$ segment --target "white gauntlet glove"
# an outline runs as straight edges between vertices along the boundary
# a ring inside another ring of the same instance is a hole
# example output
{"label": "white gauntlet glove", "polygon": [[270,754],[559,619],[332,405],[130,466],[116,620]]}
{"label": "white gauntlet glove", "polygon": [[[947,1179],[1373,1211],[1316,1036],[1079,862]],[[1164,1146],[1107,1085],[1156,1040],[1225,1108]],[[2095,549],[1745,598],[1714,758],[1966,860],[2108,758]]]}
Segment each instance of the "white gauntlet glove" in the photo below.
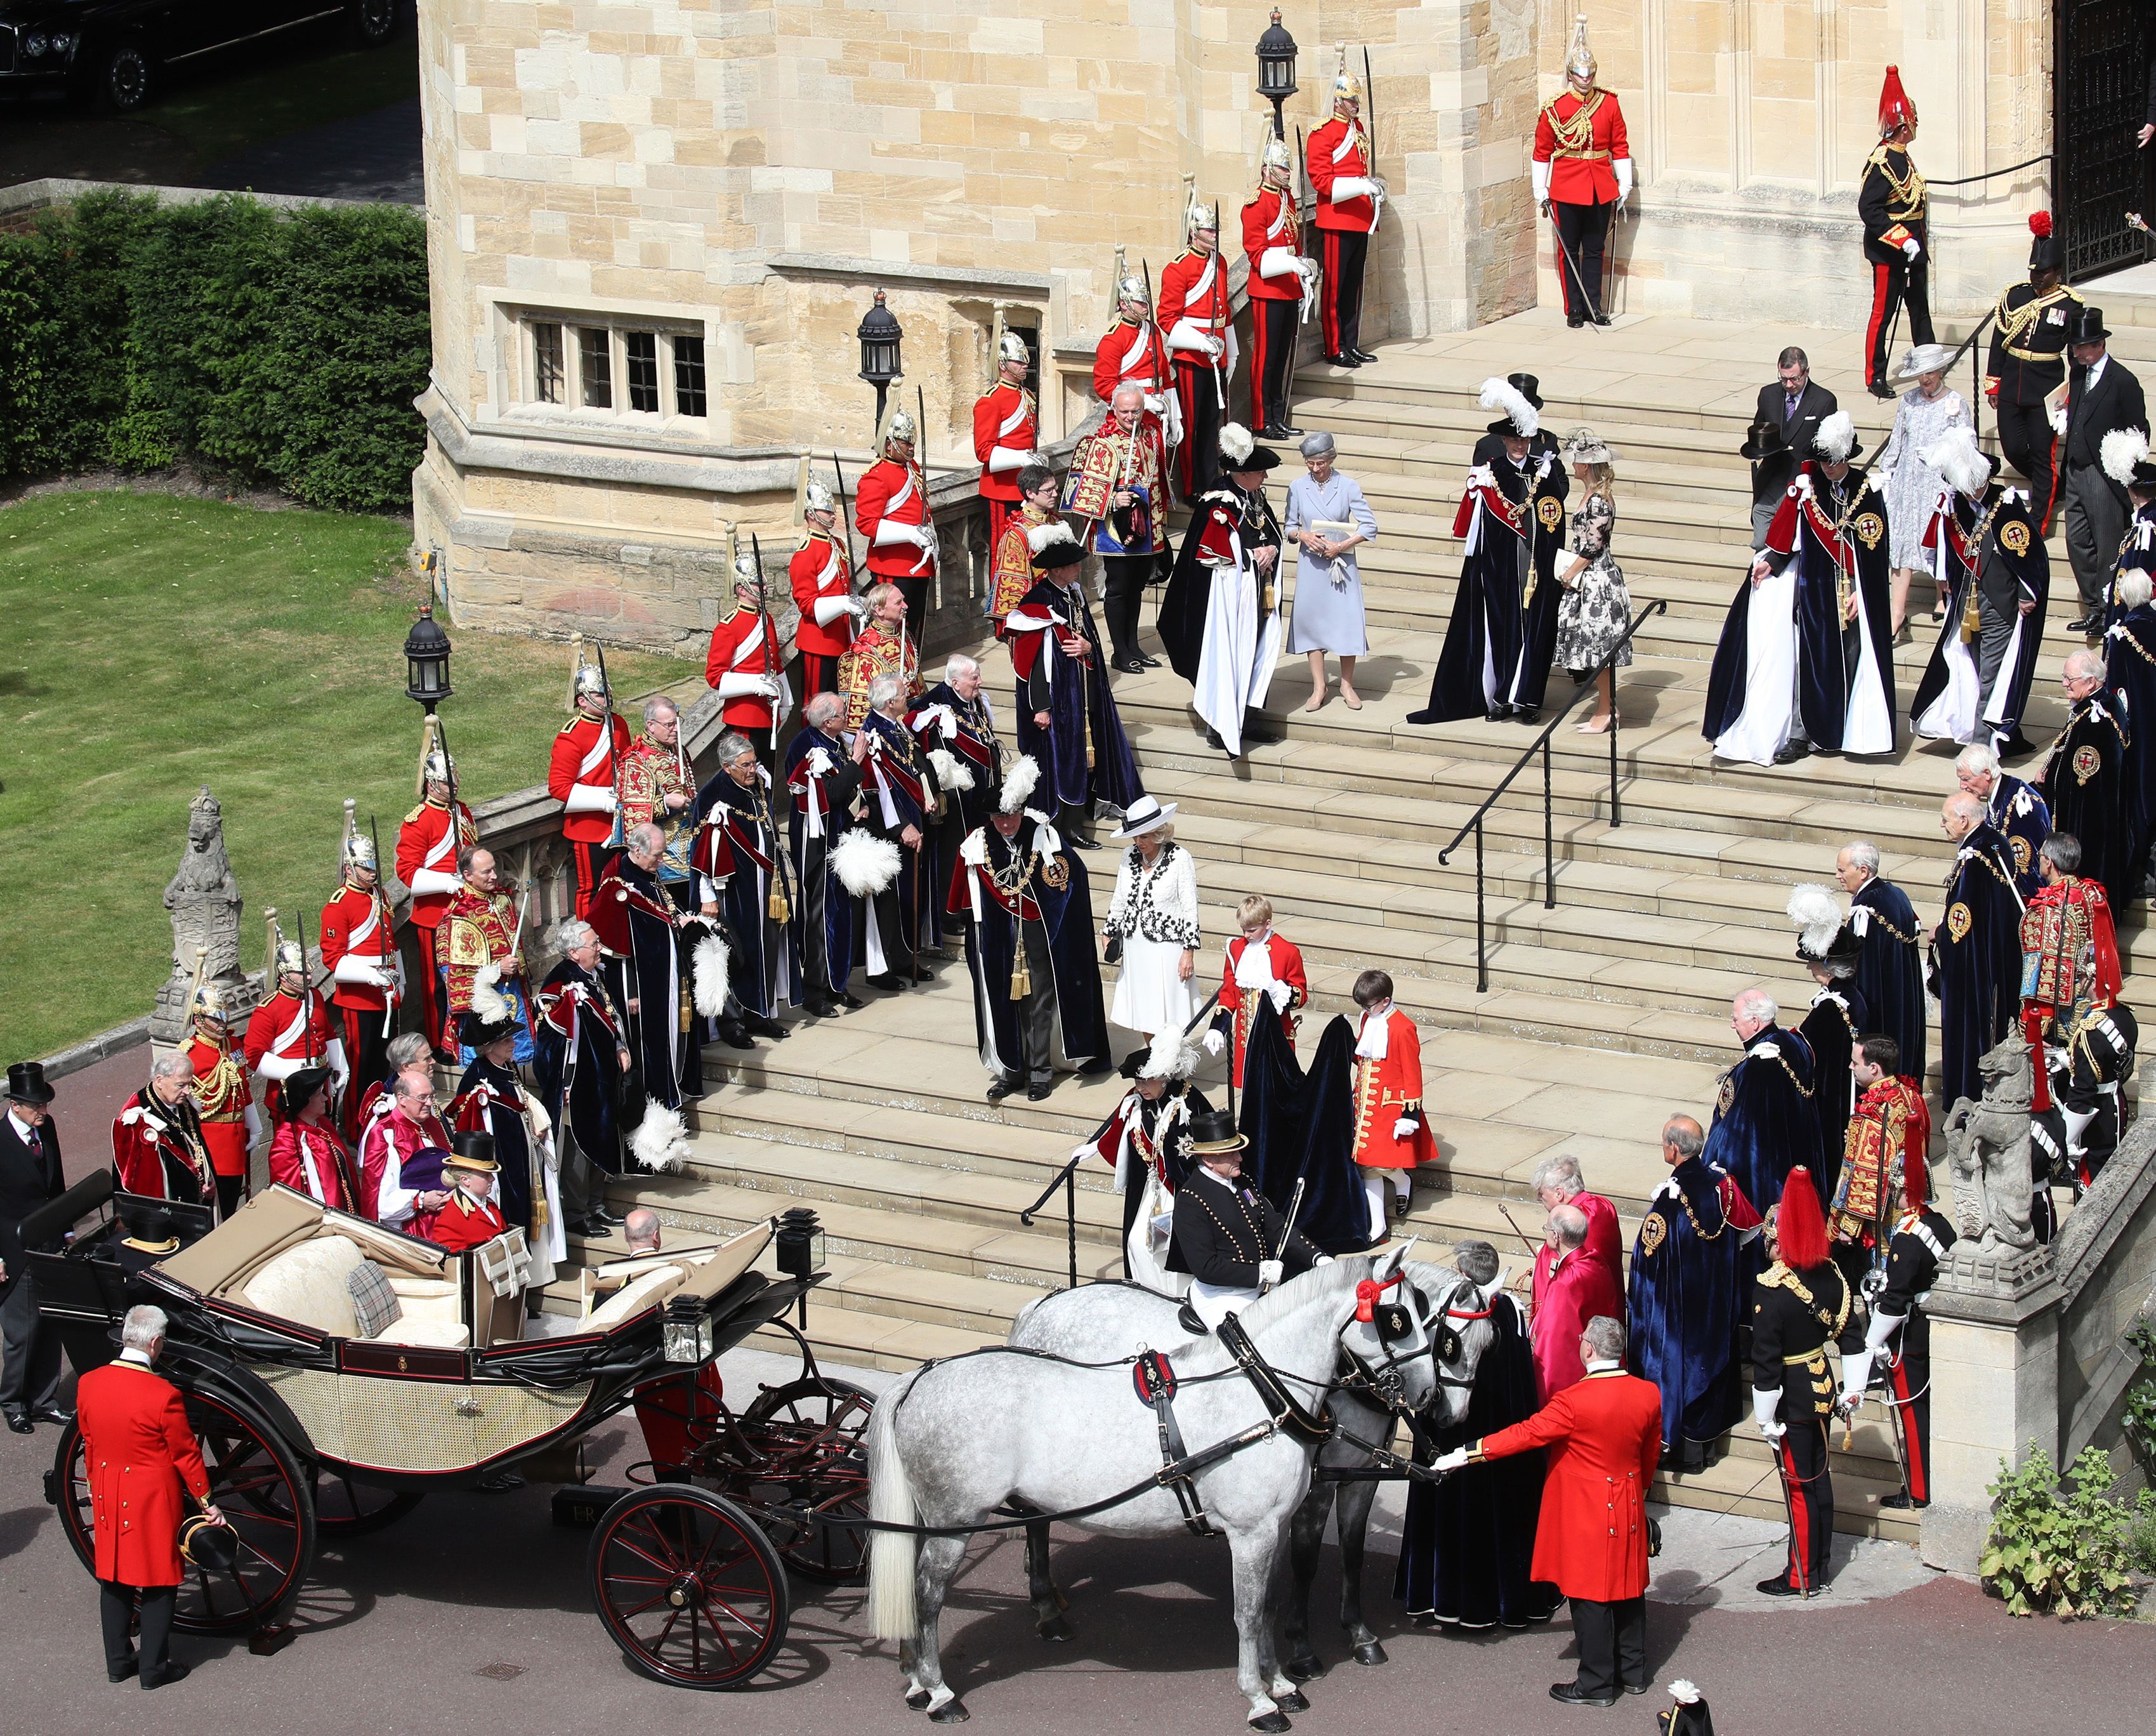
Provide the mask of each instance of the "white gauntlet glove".
{"label": "white gauntlet glove", "polygon": [[1913,261],[1918,257],[1921,252],[1921,245],[1914,237],[1905,238],[1902,244],[1902,249],[1908,259]]}
{"label": "white gauntlet glove", "polygon": [[1463,1446],[1440,1455],[1434,1461],[1434,1468],[1440,1471],[1451,1472],[1465,1467],[1469,1463],[1470,1450]]}
{"label": "white gauntlet glove", "polygon": [[1226,1036],[1218,1030],[1209,1030],[1202,1040],[1202,1045],[1208,1055],[1217,1056],[1222,1053],[1226,1045]]}
{"label": "white gauntlet glove", "polygon": [[1268,1259],[1258,1263],[1260,1287],[1273,1287],[1281,1282],[1285,1275],[1284,1262]]}
{"label": "white gauntlet glove", "polygon": [[1781,1396],[1779,1389],[1755,1389],[1753,1393],[1754,1419],[1764,1439],[1770,1442],[1779,1441],[1785,1432],[1785,1427],[1775,1418]]}
{"label": "white gauntlet glove", "polygon": [[1277,1011],[1283,1014],[1286,1012],[1292,997],[1292,989],[1286,983],[1274,982],[1266,991]]}
{"label": "white gauntlet glove", "polygon": [[1419,1122],[1414,1118],[1403,1117],[1396,1120],[1393,1132],[1394,1139],[1411,1139],[1419,1129]]}

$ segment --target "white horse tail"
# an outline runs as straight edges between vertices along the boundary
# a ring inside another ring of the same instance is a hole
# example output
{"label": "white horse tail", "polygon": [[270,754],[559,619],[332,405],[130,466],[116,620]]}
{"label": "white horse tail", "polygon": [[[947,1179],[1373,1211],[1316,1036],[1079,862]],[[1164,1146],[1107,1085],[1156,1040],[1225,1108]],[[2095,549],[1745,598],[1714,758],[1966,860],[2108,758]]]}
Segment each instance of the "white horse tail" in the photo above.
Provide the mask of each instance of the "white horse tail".
{"label": "white horse tail", "polygon": [[[912,1641],[917,1631],[916,1577],[917,1540],[911,1533],[873,1531],[869,1540],[870,1600],[874,1632],[878,1638]],[[911,1377],[886,1391],[874,1408],[865,1439],[870,1477],[870,1516],[877,1522],[909,1525],[916,1523],[916,1506],[896,1435],[901,1400],[913,1383]]]}

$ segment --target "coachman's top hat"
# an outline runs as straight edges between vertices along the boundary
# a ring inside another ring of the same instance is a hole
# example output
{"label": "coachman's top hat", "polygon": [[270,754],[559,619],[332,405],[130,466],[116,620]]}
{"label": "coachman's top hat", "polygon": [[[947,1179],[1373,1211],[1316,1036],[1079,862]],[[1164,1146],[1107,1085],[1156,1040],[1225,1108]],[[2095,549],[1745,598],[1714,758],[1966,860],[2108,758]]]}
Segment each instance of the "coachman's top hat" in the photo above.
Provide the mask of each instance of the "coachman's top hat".
{"label": "coachman's top hat", "polygon": [[178,1528],[178,1549],[182,1556],[196,1567],[218,1571],[232,1571],[238,1560],[239,1538],[232,1527],[198,1513],[183,1520]]}
{"label": "coachman's top hat", "polygon": [[2068,322],[2067,341],[2070,346],[2104,342],[2112,335],[2104,325],[2102,310],[2094,305],[2084,304],[2075,310]]}
{"label": "coachman's top hat", "polygon": [[9,1065],[7,1095],[11,1101],[35,1105],[50,1104],[57,1094],[45,1079],[43,1064],[38,1061],[23,1061]]}
{"label": "coachman's top hat", "polygon": [[1193,1115],[1188,1124],[1192,1152],[1199,1158],[1245,1149],[1249,1141],[1236,1130],[1234,1117],[1224,1110],[1210,1110]]}
{"label": "coachman's top hat", "polygon": [[443,1159],[444,1170],[459,1169],[492,1174],[497,1173],[500,1167],[495,1154],[495,1142],[491,1134],[480,1132],[459,1132],[453,1137],[453,1152]]}
{"label": "coachman's top hat", "polygon": [[1785,454],[1789,450],[1784,439],[1781,424],[1776,421],[1763,419],[1749,424],[1746,440],[1738,454],[1742,458],[1756,464]]}

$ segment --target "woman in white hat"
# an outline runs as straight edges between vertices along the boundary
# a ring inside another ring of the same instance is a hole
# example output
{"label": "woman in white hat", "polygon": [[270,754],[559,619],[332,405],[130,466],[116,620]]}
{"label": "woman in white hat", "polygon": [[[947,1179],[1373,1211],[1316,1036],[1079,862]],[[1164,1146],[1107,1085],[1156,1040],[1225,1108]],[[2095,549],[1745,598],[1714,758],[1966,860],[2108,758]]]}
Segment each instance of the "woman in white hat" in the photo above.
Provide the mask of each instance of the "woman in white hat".
{"label": "woman in white hat", "polygon": [[1200,938],[1196,871],[1189,851],[1174,842],[1172,819],[1177,804],[1161,804],[1149,794],[1137,798],[1113,836],[1131,844],[1122,860],[1102,936],[1111,962],[1121,962],[1110,1017],[1111,1023],[1137,1033],[1148,1043],[1162,1030],[1182,1030],[1197,1014],[1195,968]]}
{"label": "woman in white hat", "polygon": [[1565,453],[1573,476],[1584,487],[1580,501],[1571,515],[1568,549],[1558,577],[1564,589],[1559,605],[1553,663],[1569,670],[1578,684],[1616,648],[1614,666],[1599,670],[1594,712],[1577,727],[1580,732],[1605,733],[1613,725],[1614,669],[1633,661],[1630,644],[1621,640],[1630,619],[1630,591],[1610,547],[1616,513],[1614,498],[1614,452],[1589,429],[1581,428],[1568,438]]}
{"label": "woman in white hat", "polygon": [[[1947,387],[1945,372],[1953,352],[1938,342],[1917,345],[1906,353],[1897,372],[1897,382],[1914,382],[1901,396],[1892,434],[1871,467],[1876,485],[1887,501],[1892,552],[1891,630],[1897,639],[1907,619],[1908,594],[1916,570],[1931,568],[1922,539],[1947,485],[1941,474],[1923,462],[1920,455],[1934,444],[1949,427],[1971,425],[1966,400]],[[1943,619],[1943,593],[1935,597],[1933,620]]]}

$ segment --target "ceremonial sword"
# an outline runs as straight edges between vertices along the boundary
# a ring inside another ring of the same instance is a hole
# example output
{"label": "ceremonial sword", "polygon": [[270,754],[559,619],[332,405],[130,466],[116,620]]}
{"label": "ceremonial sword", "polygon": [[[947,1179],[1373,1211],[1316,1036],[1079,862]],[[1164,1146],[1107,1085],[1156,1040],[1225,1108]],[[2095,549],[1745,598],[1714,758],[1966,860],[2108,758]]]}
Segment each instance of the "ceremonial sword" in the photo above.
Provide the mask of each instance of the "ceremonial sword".
{"label": "ceremonial sword", "polygon": [[[1306,1186],[1307,1176],[1298,1176],[1291,1199],[1291,1205],[1274,1258],[1276,1263],[1284,1261],[1286,1251],[1293,1235],[1295,1224],[1298,1216]],[[1266,1294],[1272,1287],[1269,1284],[1263,1284],[1260,1290],[1260,1296]]]}

